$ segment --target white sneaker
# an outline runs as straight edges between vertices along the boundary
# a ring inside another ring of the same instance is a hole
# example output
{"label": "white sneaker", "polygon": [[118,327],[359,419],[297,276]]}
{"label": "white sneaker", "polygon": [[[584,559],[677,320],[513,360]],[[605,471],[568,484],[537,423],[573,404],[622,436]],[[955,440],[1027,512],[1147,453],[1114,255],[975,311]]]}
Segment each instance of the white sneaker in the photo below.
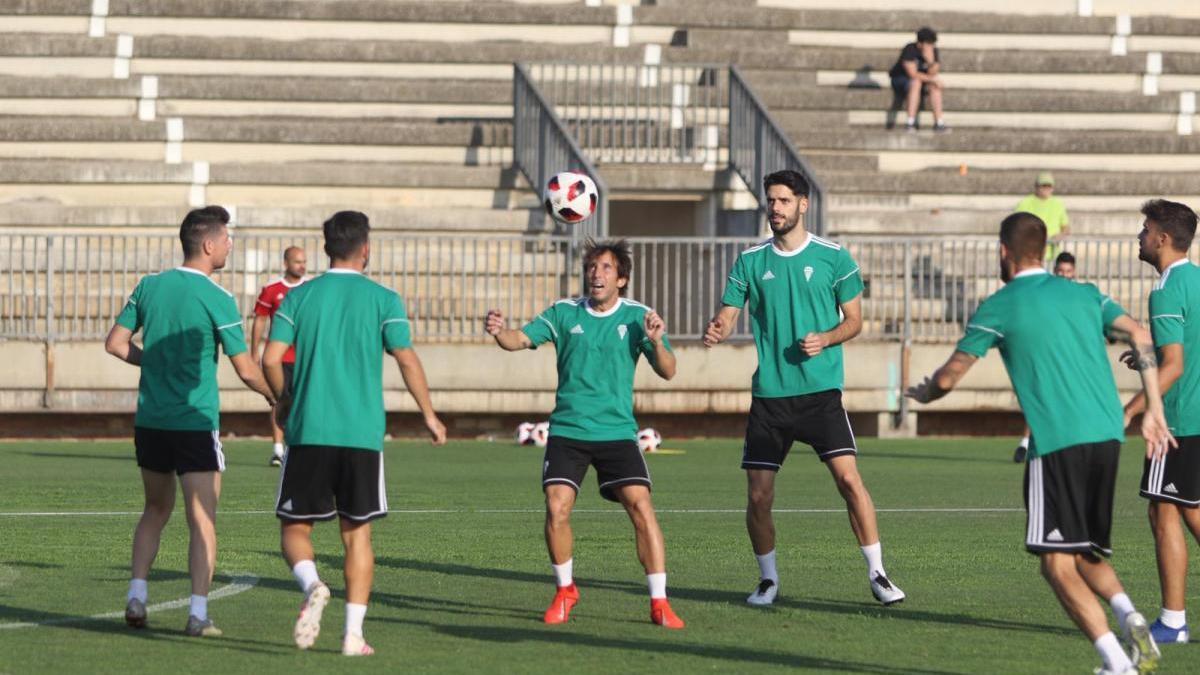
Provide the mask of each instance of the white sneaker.
{"label": "white sneaker", "polygon": [[301,607],[299,616],[295,624],[293,635],[296,646],[303,650],[311,648],[320,633],[320,623],[324,609],[330,599],[330,591],[324,583],[318,581],[311,586]]}
{"label": "white sneaker", "polygon": [[364,636],[349,634],[345,634],[343,640],[342,654],[346,656],[369,656],[374,654],[374,650],[365,640]]}
{"label": "white sneaker", "polygon": [[885,606],[888,606],[903,601],[906,597],[905,593],[895,585],[893,585],[885,575],[881,573],[877,573],[870,581],[871,590],[875,598]]}
{"label": "white sneaker", "polygon": [[1127,646],[1130,650],[1130,658],[1138,672],[1145,673],[1155,670],[1161,657],[1161,653],[1153,638],[1148,625],[1143,615],[1135,611],[1127,616],[1122,631]]}
{"label": "white sneaker", "polygon": [[778,583],[770,579],[762,579],[756,589],[747,599],[747,604],[758,606],[767,606],[773,604],[777,596],[778,590]]}
{"label": "white sneaker", "polygon": [[1100,667],[1093,670],[1095,675],[1139,675],[1139,671],[1134,667],[1124,671],[1117,671],[1111,670],[1101,667]]}

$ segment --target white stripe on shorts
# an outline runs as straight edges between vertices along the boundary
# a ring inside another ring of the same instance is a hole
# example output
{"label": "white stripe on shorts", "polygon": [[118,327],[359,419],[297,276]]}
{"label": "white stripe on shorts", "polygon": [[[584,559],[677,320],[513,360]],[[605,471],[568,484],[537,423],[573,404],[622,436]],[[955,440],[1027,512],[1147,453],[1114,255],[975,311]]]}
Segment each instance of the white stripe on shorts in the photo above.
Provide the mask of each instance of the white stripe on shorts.
{"label": "white stripe on shorts", "polygon": [[1042,457],[1034,457],[1028,462],[1029,478],[1029,485],[1027,497],[1027,512],[1028,516],[1027,533],[1027,543],[1033,545],[1041,544],[1041,534],[1043,530],[1042,509],[1042,482],[1041,478],[1042,464]]}
{"label": "white stripe on shorts", "polygon": [[219,430],[212,430],[213,447],[218,465],[218,471],[223,473],[226,467],[225,458],[223,452],[223,447],[219,439]]}

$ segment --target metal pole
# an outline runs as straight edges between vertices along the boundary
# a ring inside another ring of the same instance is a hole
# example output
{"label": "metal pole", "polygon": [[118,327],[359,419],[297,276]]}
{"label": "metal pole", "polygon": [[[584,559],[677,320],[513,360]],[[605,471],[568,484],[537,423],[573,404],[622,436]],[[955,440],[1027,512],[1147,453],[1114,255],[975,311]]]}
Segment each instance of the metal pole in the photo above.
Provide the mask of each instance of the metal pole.
{"label": "metal pole", "polygon": [[52,408],[54,395],[55,385],[54,381],[55,375],[54,343],[55,339],[55,318],[56,310],[54,300],[55,265],[53,256],[55,249],[53,236],[48,236],[46,240],[46,257],[47,271],[45,291],[46,295],[45,342],[45,387],[42,404],[44,408]]}
{"label": "metal pole", "polygon": [[903,329],[900,359],[901,357],[899,404],[898,416],[895,427],[900,427],[905,423],[909,409],[908,399],[903,395],[910,382],[910,363],[912,347],[911,305],[912,293],[912,244],[905,242],[904,247],[904,258]]}

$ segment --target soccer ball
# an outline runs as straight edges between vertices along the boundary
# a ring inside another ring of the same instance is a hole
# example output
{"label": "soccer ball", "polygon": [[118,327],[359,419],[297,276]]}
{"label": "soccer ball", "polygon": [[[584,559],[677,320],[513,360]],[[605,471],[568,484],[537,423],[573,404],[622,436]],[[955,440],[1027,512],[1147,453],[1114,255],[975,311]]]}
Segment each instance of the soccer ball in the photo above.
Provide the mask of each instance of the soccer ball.
{"label": "soccer ball", "polygon": [[517,443],[521,445],[530,445],[534,443],[533,434],[535,426],[533,423],[527,422],[523,422],[517,427],[516,436]]}
{"label": "soccer ball", "polygon": [[565,224],[574,224],[584,221],[593,214],[598,202],[598,191],[592,179],[585,174],[569,171],[556,174],[549,180],[544,192],[544,203],[547,213],[558,222]]}
{"label": "soccer ball", "polygon": [[639,449],[644,453],[649,453],[656,452],[659,448],[662,442],[662,437],[654,428],[645,428],[638,432],[637,437],[637,444]]}
{"label": "soccer ball", "polygon": [[532,433],[533,443],[539,447],[544,447],[548,444],[549,426],[549,422],[541,422],[534,426]]}

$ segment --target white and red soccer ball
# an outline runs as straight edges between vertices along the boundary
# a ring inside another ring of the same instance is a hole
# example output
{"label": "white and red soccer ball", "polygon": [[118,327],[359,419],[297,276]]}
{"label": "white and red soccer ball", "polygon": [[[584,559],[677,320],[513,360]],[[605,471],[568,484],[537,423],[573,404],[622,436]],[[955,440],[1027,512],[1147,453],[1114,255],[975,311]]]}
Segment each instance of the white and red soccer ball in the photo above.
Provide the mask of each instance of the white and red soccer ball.
{"label": "white and red soccer ball", "polygon": [[637,437],[637,443],[639,450],[645,453],[650,453],[655,452],[660,448],[662,441],[661,435],[654,428],[645,428],[638,432]]}
{"label": "white and red soccer ball", "polygon": [[516,440],[519,445],[530,445],[534,444],[533,433],[536,424],[528,422],[523,422],[518,426],[516,434]]}
{"label": "white and red soccer ball", "polygon": [[548,440],[550,423],[548,422],[541,422],[536,424],[532,432],[533,443],[538,447],[546,447]]}
{"label": "white and red soccer ball", "polygon": [[557,173],[548,181],[544,191],[544,203],[547,213],[558,222],[565,224],[574,224],[584,221],[594,213],[599,197],[597,188],[593,180],[585,174],[571,171]]}

